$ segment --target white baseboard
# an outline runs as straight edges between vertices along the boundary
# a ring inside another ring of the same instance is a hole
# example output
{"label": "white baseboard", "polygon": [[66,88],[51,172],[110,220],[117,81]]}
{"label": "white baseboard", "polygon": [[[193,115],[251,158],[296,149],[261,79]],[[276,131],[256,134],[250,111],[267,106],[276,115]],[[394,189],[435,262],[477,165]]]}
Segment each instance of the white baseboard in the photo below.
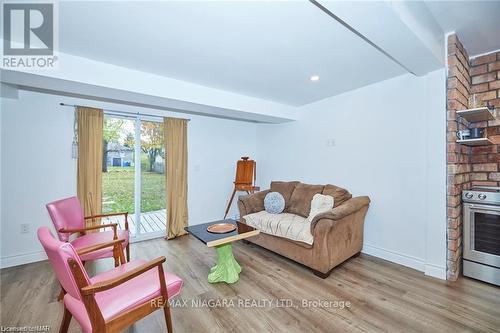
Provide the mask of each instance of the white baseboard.
{"label": "white baseboard", "polygon": [[425,270],[425,265],[424,261],[420,258],[385,249],[375,246],[370,245],[365,243],[363,246],[362,252],[377,257],[411,268],[424,272]]}
{"label": "white baseboard", "polygon": [[434,277],[440,279],[445,280],[447,279],[446,268],[446,267],[427,263],[426,265],[425,263],[425,275]]}
{"label": "white baseboard", "polygon": [[2,257],[0,260],[0,268],[4,268],[16,266],[46,260],[47,258],[45,251],[37,251],[39,252],[26,253],[17,255]]}
{"label": "white baseboard", "polygon": [[365,243],[363,246],[362,252],[379,258],[383,259],[408,267],[415,269],[422,272],[426,275],[434,277],[441,279],[446,280],[446,267],[426,263],[423,259],[397,252],[381,248],[376,246],[370,245]]}

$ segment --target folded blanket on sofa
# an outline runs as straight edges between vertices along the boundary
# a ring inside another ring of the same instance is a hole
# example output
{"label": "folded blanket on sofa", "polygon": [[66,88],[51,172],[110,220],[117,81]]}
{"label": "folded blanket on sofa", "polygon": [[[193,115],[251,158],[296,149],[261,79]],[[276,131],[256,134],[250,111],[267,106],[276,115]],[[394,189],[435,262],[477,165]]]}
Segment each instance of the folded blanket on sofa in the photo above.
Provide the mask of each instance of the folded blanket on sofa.
{"label": "folded blanket on sofa", "polygon": [[298,215],[287,213],[275,214],[269,213],[264,210],[256,213],[249,214],[244,216],[246,223],[251,226],[258,229],[263,233],[296,241],[303,242],[312,246],[314,240],[311,231],[311,223],[308,219]]}

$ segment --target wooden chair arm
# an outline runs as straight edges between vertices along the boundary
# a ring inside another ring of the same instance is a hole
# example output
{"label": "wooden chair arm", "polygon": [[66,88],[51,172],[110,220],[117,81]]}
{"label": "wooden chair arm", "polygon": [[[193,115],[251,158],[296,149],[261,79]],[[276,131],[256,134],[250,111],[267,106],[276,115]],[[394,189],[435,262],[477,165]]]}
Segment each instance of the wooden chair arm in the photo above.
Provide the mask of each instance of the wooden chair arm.
{"label": "wooden chair arm", "polygon": [[161,256],[146,263],[118,277],[100,282],[84,287],[80,289],[82,295],[89,295],[111,289],[144,273],[154,268],[162,265],[166,260],[164,256]]}
{"label": "wooden chair arm", "polygon": [[116,223],[112,223],[108,224],[104,224],[86,227],[82,228],[74,229],[68,229],[62,228],[58,230],[59,232],[72,234],[75,233],[85,233],[86,231],[99,229],[108,227],[112,227],[114,235],[113,239],[117,239],[117,228],[118,224]]}
{"label": "wooden chair arm", "polygon": [[79,256],[93,252],[101,249],[123,243],[126,239],[117,239],[112,241],[99,244],[83,248],[78,249],[77,252]]}

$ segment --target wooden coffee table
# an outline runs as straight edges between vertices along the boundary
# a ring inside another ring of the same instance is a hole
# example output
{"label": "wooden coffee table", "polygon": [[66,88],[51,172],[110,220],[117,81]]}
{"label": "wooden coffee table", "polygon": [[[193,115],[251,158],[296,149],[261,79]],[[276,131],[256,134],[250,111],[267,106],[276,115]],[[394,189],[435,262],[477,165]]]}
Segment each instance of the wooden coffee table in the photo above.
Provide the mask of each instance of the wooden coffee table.
{"label": "wooden coffee table", "polygon": [[[230,219],[229,219],[185,227],[185,230],[190,234],[204,243],[208,247],[215,247],[218,256],[217,263],[214,267],[211,268],[208,277],[208,283],[214,283],[219,282],[234,283],[239,280],[239,274],[241,271],[241,267],[235,259],[232,252],[232,242],[254,236],[260,234],[259,230],[240,222]],[[237,228],[233,231],[228,233],[220,234],[211,233],[207,231],[207,227],[218,223],[228,223],[235,224]]]}

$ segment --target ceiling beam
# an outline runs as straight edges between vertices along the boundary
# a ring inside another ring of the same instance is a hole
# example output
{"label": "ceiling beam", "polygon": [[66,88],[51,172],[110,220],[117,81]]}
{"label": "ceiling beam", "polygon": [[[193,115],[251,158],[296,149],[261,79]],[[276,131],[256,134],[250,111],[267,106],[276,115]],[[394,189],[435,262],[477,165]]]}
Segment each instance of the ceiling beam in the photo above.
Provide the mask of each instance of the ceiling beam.
{"label": "ceiling beam", "polygon": [[316,6],[366,42],[397,63],[410,73],[421,76],[444,66],[444,34],[432,15],[424,3],[414,2],[364,1],[360,2],[346,1],[309,0]]}
{"label": "ceiling beam", "polygon": [[95,85],[34,74],[7,70],[1,70],[1,76],[2,86],[10,86],[25,90],[71,97],[125,105],[168,111],[226,119],[260,123],[282,123],[294,120],[290,118],[254,113],[245,111],[207,105],[145,94]]}

